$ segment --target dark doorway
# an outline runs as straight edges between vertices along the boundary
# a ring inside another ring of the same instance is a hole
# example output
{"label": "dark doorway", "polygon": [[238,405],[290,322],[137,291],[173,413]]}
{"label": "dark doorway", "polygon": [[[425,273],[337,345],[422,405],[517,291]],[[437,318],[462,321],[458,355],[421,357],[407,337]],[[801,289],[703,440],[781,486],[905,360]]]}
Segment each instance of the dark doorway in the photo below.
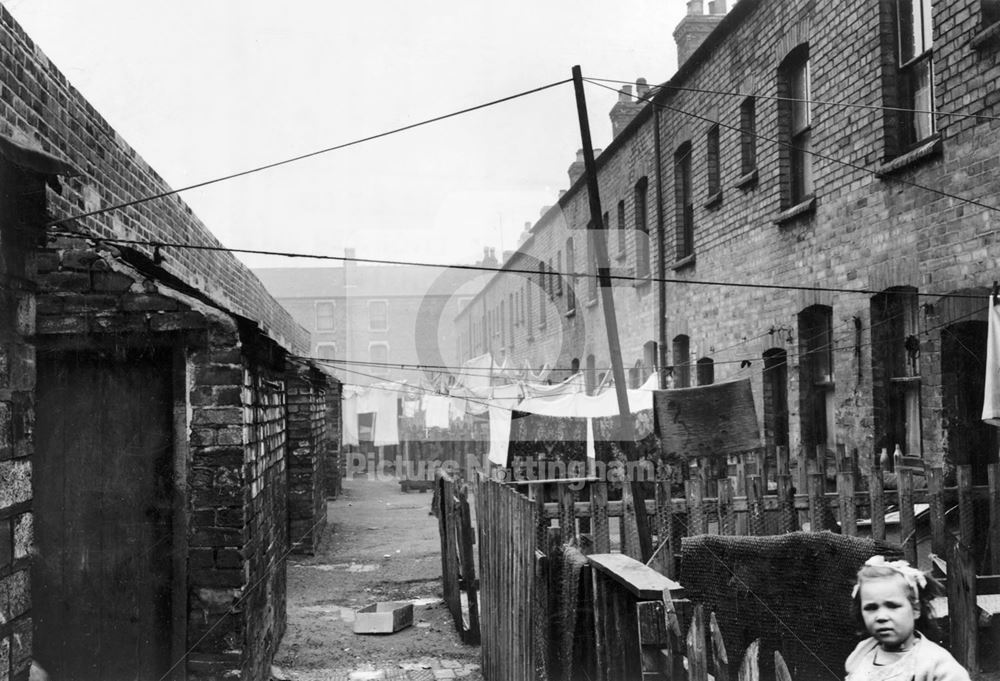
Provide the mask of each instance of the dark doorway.
{"label": "dark doorway", "polygon": [[110,351],[70,351],[39,354],[37,392],[36,464],[33,483],[36,537],[39,553],[33,564],[34,655],[54,680],[158,679],[171,667],[172,605],[173,440],[171,362],[170,350],[118,350]]}
{"label": "dark doorway", "polygon": [[947,430],[947,440],[950,463],[957,465],[971,464],[974,484],[987,484],[987,464],[997,459],[997,429],[981,421],[983,403],[988,329],[986,322],[968,321],[947,326],[942,333],[941,359],[944,423]]}
{"label": "dark doorway", "polygon": [[764,352],[763,357],[764,368],[763,375],[763,399],[765,442],[767,445],[789,447],[789,420],[787,391],[788,379],[787,353],[784,349],[773,348]]}

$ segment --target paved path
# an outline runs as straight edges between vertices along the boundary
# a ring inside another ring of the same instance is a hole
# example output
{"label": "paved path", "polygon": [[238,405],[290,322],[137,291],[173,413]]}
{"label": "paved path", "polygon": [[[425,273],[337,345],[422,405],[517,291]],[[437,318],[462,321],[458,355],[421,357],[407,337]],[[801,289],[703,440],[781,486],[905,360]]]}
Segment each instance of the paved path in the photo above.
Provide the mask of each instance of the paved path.
{"label": "paved path", "polygon": [[[288,627],[275,661],[274,678],[290,681],[339,681],[388,680],[427,681],[458,678],[482,681],[479,646],[462,645],[441,596],[441,562],[436,518],[430,514],[431,493],[402,492],[397,482],[354,480],[344,482],[344,494],[328,504],[329,526],[316,556],[290,558],[288,568]],[[355,610],[372,603],[392,600],[414,603],[414,625],[389,635],[361,635],[352,633]]]}

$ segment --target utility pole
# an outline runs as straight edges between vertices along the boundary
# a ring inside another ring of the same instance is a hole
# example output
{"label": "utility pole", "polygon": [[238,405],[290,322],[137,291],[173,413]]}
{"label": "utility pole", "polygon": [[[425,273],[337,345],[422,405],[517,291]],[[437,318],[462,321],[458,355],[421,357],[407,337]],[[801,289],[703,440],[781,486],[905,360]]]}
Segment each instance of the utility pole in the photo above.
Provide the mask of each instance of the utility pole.
{"label": "utility pole", "polygon": [[[595,161],[590,133],[589,122],[580,66],[576,65],[572,70],[583,150],[591,217],[588,229],[588,237],[593,245],[597,261],[602,306],[607,330],[609,352],[619,411],[619,440],[628,462],[637,462],[634,424],[628,401],[626,380],[622,360],[610,273],[610,267],[599,192]],[[646,562],[652,556],[652,545],[644,498],[638,481],[633,479],[630,483],[634,506],[642,562]]]}

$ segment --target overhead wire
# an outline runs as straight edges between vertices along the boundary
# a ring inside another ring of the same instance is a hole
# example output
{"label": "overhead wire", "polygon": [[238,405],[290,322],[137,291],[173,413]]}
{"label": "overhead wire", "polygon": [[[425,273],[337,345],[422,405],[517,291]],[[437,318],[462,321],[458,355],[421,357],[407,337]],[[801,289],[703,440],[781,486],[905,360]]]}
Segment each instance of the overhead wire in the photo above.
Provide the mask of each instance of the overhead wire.
{"label": "overhead wire", "polygon": [[94,216],[122,209],[196,189],[286,165],[335,151],[372,141],[493,106],[536,93],[571,82],[572,79],[564,79],[483,103],[378,133],[262,165],[181,187],[82,213],[50,221],[46,226],[53,226]]}
{"label": "overhead wire", "polygon": [[[480,265],[435,263],[429,262],[351,257],[308,253],[225,247],[145,239],[132,239],[97,235],[82,231],[56,231],[49,232],[51,236],[88,239],[92,241],[113,244],[228,252],[248,254],[386,265],[392,265],[476,271],[498,274],[516,274],[537,275],[537,270]],[[774,290],[783,290],[867,295],[905,293],[905,291],[884,290],[784,284],[772,284],[672,278],[649,276],[644,277],[610,274],[610,279],[622,281],[647,281],[664,283]],[[979,295],[952,293],[918,292],[914,295],[925,297],[942,297],[980,299]],[[561,276],[583,279],[599,275],[587,273],[553,272]]]}

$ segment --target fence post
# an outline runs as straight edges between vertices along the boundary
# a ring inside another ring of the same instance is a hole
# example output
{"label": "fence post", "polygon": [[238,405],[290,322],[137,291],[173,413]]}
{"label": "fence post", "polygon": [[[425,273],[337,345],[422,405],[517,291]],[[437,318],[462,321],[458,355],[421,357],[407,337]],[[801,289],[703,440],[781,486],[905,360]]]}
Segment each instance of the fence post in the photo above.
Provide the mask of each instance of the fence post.
{"label": "fence post", "polygon": [[[729,662],[727,653],[721,631],[718,625],[715,613],[711,611],[709,622],[712,644],[713,661],[714,681],[729,681]],[[759,479],[759,475],[755,476]]]}
{"label": "fence post", "polygon": [[591,498],[592,526],[595,553],[610,553],[610,544],[609,523],[607,509],[608,494],[606,481],[602,480],[591,484]]}
{"label": "fence post", "polygon": [[672,578],[674,577],[673,514],[671,494],[671,479],[661,479],[657,481],[655,490],[658,546],[658,556],[656,564],[661,572]]}
{"label": "fence post", "polygon": [[471,518],[471,513],[468,501],[467,486],[463,484],[459,493],[459,518],[461,534],[460,541],[462,572],[468,604],[469,616],[469,623],[467,635],[462,637],[467,644],[478,644],[480,640],[480,624],[477,579],[473,549],[474,535]]}
{"label": "fence post", "polygon": [[904,558],[914,566],[917,560],[916,541],[916,528],[913,504],[913,481],[912,470],[904,465],[899,465],[897,469],[898,493],[900,517],[900,541],[902,545]]}
{"label": "fence post", "polygon": [[958,490],[959,522],[960,528],[959,533],[960,539],[965,546],[971,546],[974,539],[974,525],[972,489],[972,470],[970,464],[965,464],[957,466],[956,474]]}
{"label": "fence post", "polygon": [[991,552],[990,557],[990,573],[994,575],[1000,574],[1000,463],[993,462],[988,465],[989,511],[989,540]]}
{"label": "fence post", "polygon": [[704,606],[699,603],[694,606],[692,618],[689,627],[687,638],[688,664],[688,681],[707,681],[708,677],[707,662],[707,653],[705,645],[705,635]]}
{"label": "fence post", "polygon": [[750,534],[757,536],[766,534],[764,514],[764,499],[763,480],[760,475],[752,475],[747,477],[747,499],[749,526]]}
{"label": "fence post", "polygon": [[857,536],[856,513],[855,484],[854,468],[851,462],[853,460],[846,453],[842,445],[838,445],[841,453],[839,470],[837,476],[837,488],[840,516],[841,530],[845,536]]}
{"label": "fence post", "polygon": [[928,469],[927,476],[932,544],[932,552],[938,556],[946,556],[948,548],[946,537],[946,525],[944,503],[944,490],[943,485],[944,471],[942,467],[933,467]]}
{"label": "fence post", "polygon": [[823,519],[823,506],[825,502],[824,492],[825,488],[825,476],[822,472],[817,472],[818,463],[814,462],[810,462],[812,468],[807,477],[807,489],[809,509],[810,529],[811,532],[819,532],[826,528]]}
{"label": "fence post", "polygon": [[[879,463],[880,458],[873,453],[873,460],[870,468],[869,485],[872,532],[872,539],[884,540],[886,535],[885,524],[885,514],[884,487],[881,467]],[[884,448],[882,452],[884,456],[886,452]]]}
{"label": "fence post", "polygon": [[973,674],[978,671],[978,616],[976,602],[976,577],[972,559],[962,537],[953,542],[948,555],[948,573],[947,584],[950,630],[951,651],[957,661]]}
{"label": "fence post", "polygon": [[794,495],[792,481],[789,466],[789,454],[786,446],[778,446],[776,452],[776,468],[777,490],[781,520],[781,528],[783,532],[791,532],[798,529],[798,519],[794,504]]}

